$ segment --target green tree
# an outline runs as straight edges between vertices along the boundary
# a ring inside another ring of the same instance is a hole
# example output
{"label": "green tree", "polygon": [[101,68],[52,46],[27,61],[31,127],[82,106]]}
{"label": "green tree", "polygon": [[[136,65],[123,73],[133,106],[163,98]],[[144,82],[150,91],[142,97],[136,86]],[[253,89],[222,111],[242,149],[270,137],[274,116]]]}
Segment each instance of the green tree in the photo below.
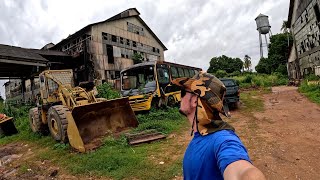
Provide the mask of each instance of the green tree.
{"label": "green tree", "polygon": [[281,26],[281,31],[284,33],[288,33],[288,22],[287,21],[283,21],[282,28]]}
{"label": "green tree", "polygon": [[237,71],[241,71],[242,67],[243,67],[243,63],[241,59],[239,58],[234,58],[228,57],[224,55],[223,55],[219,57],[213,57],[210,61],[210,65],[207,71],[207,72],[211,73],[215,73],[219,70],[223,70],[227,72],[227,73],[231,73]]}
{"label": "green tree", "polygon": [[270,74],[274,72],[278,72],[284,75],[287,75],[287,71],[285,67],[289,56],[289,50],[292,45],[293,41],[293,39],[290,33],[282,33],[271,36],[270,41],[270,43],[268,49],[269,49],[268,58],[261,58],[258,64],[255,69],[259,73],[263,73]]}
{"label": "green tree", "polygon": [[251,67],[252,63],[251,65],[251,57],[247,55],[245,55],[244,60],[244,68],[248,70],[246,71],[249,71]]}
{"label": "green tree", "polygon": [[223,70],[219,70],[215,72],[214,75],[219,78],[222,78],[227,76],[227,72]]}
{"label": "green tree", "polygon": [[269,66],[268,58],[261,58],[258,64],[255,68],[255,69],[258,73],[267,74],[271,74],[271,68]]}
{"label": "green tree", "polygon": [[143,61],[143,57],[141,53],[134,53],[132,57],[132,59],[135,65],[136,64],[141,63]]}

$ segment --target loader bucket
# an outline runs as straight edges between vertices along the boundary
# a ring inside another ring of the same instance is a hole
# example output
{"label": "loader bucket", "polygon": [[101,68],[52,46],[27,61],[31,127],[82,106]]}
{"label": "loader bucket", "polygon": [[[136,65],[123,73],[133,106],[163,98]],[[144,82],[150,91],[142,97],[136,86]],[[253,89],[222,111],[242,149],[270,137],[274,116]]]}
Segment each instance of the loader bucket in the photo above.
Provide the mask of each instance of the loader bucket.
{"label": "loader bucket", "polygon": [[18,132],[13,122],[13,118],[11,117],[5,116],[4,114],[0,114],[1,115],[0,118],[0,136],[5,135],[3,136],[8,136],[18,133]]}
{"label": "loader bucket", "polygon": [[101,145],[103,137],[108,134],[120,132],[129,128],[138,126],[138,122],[134,113],[129,103],[128,98],[120,98],[118,99],[104,101],[76,107],[72,110],[72,116],[68,118],[68,136],[70,144],[76,149],[82,152],[94,149]]}

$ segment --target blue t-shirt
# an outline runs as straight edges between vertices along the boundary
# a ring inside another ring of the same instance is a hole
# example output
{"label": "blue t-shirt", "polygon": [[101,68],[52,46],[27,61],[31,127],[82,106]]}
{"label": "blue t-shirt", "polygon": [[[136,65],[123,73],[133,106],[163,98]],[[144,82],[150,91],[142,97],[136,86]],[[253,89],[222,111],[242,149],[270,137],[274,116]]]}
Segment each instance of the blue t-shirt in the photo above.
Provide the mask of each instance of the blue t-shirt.
{"label": "blue t-shirt", "polygon": [[251,162],[246,149],[237,135],[233,131],[229,130],[222,130],[202,137],[197,131],[192,140],[188,146],[185,153],[183,163],[183,171],[184,179],[188,180],[203,179],[213,179],[218,180],[223,179],[223,175],[224,171],[228,165],[236,161],[241,160],[245,160],[251,163]]}

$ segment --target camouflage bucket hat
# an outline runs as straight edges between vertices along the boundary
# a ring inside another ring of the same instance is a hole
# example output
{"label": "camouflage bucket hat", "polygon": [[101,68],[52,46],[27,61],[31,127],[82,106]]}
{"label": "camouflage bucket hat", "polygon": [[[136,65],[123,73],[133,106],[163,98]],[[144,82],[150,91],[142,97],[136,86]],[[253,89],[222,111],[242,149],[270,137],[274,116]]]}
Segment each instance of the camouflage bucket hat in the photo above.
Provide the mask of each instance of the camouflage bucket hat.
{"label": "camouflage bucket hat", "polygon": [[[228,108],[226,103],[223,103],[223,99],[226,91],[226,87],[224,85],[219,79],[212,75],[207,73],[199,72],[201,73],[197,74],[192,78],[179,78],[172,81],[172,83],[195,94],[199,97],[197,103],[197,107],[194,122],[192,123],[196,122],[197,131],[203,136],[212,133],[222,130],[230,130],[234,131],[235,129],[230,125],[227,122],[223,121],[219,115],[221,113],[229,118],[229,113]],[[193,134],[193,123],[192,128],[191,134]]]}
{"label": "camouflage bucket hat", "polygon": [[200,97],[202,103],[206,103],[212,110],[216,110],[218,111],[222,114],[228,117],[229,117],[229,113],[228,108],[224,107],[223,99],[226,91],[226,88],[224,84],[217,78],[213,75],[207,73],[201,72],[192,77],[193,78],[178,78],[173,80],[172,83],[184,89],[188,89],[189,90],[195,94]]}

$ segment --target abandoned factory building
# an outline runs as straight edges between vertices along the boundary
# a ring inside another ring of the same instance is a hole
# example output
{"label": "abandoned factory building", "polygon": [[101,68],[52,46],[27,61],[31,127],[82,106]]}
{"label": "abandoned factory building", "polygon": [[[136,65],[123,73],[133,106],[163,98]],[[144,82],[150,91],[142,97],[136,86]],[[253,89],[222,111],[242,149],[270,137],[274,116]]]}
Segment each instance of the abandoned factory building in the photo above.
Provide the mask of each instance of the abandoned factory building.
{"label": "abandoned factory building", "polygon": [[290,0],[290,5],[289,10],[288,21],[287,25],[291,32],[293,36],[294,40],[294,46],[292,47],[288,61],[288,69],[289,77],[293,79],[299,79],[304,77],[310,74],[317,74],[319,70],[320,66],[320,0]]}
{"label": "abandoned factory building", "polygon": [[75,71],[78,76],[78,81],[91,81],[95,79],[112,82],[116,79],[120,77],[120,71],[125,68],[132,66],[133,64],[132,56],[136,53],[142,54],[142,61],[153,61],[164,60],[164,51],[168,49],[165,46],[155,34],[141,18],[140,14],[136,8],[130,8],[104,21],[91,24],[74,33],[52,47],[49,46],[49,49],[63,51],[77,59],[77,67]]}
{"label": "abandoned factory building", "polygon": [[[50,43],[39,50],[32,50],[24,48],[9,46],[6,45],[0,46],[0,52],[13,52],[13,57],[24,52],[32,53],[31,59],[35,61],[32,57],[37,57],[40,55],[46,62],[47,68],[54,69],[61,69],[70,68],[74,70],[75,80],[76,84],[89,81],[100,80],[98,83],[106,81],[112,83],[117,89],[121,85],[119,80],[121,70],[131,66],[134,64],[132,57],[136,54],[140,54],[141,61],[164,61],[164,51],[168,49],[142,19],[139,12],[136,8],[130,8],[106,20],[88,25],[71,35],[56,44]],[[31,99],[34,99],[39,87],[37,76],[35,75],[41,71],[36,72],[32,71],[30,74],[22,76],[18,75],[13,76],[7,75],[4,77],[9,77],[9,82],[5,83],[6,97],[8,100],[13,99],[17,102],[25,102]],[[4,56],[10,56],[5,53]],[[33,69],[37,68],[36,65]]]}

